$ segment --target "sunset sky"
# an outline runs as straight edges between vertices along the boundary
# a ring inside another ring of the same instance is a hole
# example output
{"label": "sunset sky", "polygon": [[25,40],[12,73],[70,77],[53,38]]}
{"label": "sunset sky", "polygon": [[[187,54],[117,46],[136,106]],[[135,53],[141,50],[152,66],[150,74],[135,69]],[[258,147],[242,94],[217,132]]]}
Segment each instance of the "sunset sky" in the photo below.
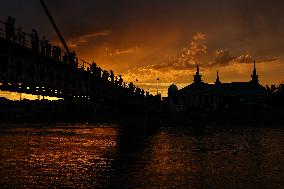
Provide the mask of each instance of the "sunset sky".
{"label": "sunset sky", "polygon": [[[77,0],[45,0],[46,4],[65,38],[70,48],[75,51],[79,57],[88,61],[94,61],[104,69],[112,69],[118,74],[122,74],[127,81],[139,81],[134,83],[147,90],[155,91],[157,78],[160,78],[159,87],[165,97],[167,87],[172,83],[176,83],[180,89],[192,82],[196,64],[200,65],[204,82],[214,82],[216,77],[216,70],[219,70],[221,82],[238,81],[249,81],[253,66],[252,61],[256,60],[259,77],[261,84],[278,84],[284,81],[284,1],[278,0],[191,0]],[[58,39],[38,0],[5,0],[0,2],[1,20],[6,20],[9,15],[16,17],[16,24],[23,27],[28,32],[33,28],[37,29],[40,35],[46,34],[51,42],[58,43]]]}

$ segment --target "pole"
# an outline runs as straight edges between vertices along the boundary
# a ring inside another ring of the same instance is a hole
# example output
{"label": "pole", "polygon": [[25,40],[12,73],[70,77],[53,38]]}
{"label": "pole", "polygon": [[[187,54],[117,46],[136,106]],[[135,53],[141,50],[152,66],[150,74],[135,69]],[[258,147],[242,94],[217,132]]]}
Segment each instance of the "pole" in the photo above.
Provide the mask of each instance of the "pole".
{"label": "pole", "polygon": [[60,40],[66,51],[68,55],[70,55],[70,51],[65,41],[58,28],[52,17],[45,4],[43,0],[40,0],[40,2],[44,10],[52,25]]}
{"label": "pole", "polygon": [[159,77],[157,80],[157,96],[158,94],[158,85]]}

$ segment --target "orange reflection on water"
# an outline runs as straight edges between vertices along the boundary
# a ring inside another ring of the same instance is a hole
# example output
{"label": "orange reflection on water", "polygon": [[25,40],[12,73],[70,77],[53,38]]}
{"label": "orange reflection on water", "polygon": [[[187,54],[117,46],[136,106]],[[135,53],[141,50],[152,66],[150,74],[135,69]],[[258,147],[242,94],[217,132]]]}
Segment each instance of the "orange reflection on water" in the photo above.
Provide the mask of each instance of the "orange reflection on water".
{"label": "orange reflection on water", "polygon": [[[6,128],[4,137],[0,137],[1,151],[0,168],[1,166],[0,175],[1,178],[0,183],[1,187],[6,185],[10,187],[9,183],[14,183],[21,186],[47,186],[51,185],[56,186],[91,187],[106,185],[108,181],[100,178],[107,178],[111,173],[110,167],[116,153],[118,130],[114,127],[98,127],[94,128],[90,126],[70,127],[62,127],[37,129],[37,128]],[[6,177],[8,179],[2,179]],[[12,178],[13,182],[10,182]]]}
{"label": "orange reflection on water", "polygon": [[195,188],[199,185],[198,180],[196,177],[200,170],[200,160],[198,154],[195,150],[199,147],[196,143],[196,139],[182,133],[176,133],[172,136],[171,132],[174,132],[163,127],[157,134],[150,138],[150,145],[143,153],[144,157],[143,158],[146,163],[143,169],[139,175],[133,175],[133,182],[130,182],[131,187],[136,188],[142,187],[141,183],[137,180],[142,180],[146,183],[145,188],[188,188],[190,185],[190,188]]}
{"label": "orange reflection on water", "polygon": [[148,145],[143,152],[143,159],[145,164],[140,174],[133,175],[129,182],[130,188],[230,188],[283,188],[283,159],[284,149],[282,145],[284,141],[283,128],[228,128],[222,129],[216,128],[209,130],[204,129],[201,133],[195,134],[192,128],[161,128],[159,132],[148,140]]}

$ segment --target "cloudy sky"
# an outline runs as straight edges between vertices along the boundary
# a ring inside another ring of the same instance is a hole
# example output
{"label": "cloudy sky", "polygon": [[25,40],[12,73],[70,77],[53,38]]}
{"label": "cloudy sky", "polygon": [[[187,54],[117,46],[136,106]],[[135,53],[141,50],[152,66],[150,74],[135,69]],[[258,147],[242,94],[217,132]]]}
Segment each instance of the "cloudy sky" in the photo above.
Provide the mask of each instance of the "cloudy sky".
{"label": "cloudy sky", "polygon": [[[138,79],[137,84],[146,89],[155,90],[157,77],[159,79],[159,88],[164,90],[172,83],[176,83],[180,88],[192,82],[196,64],[200,65],[204,82],[214,82],[216,77],[216,70],[219,70],[221,81],[225,82],[236,81],[249,81],[252,70],[254,59],[257,63],[257,69],[262,85],[284,82],[284,1],[276,0],[167,0],[45,0],[48,7],[70,48],[76,51],[79,57],[88,61],[96,61],[98,65],[105,69],[113,69],[117,74],[122,74],[127,81],[134,81]],[[1,15],[1,20],[5,20],[9,15],[16,17],[16,24],[23,27],[25,31],[29,31],[33,28],[37,29],[40,34],[46,34],[51,42],[58,43],[58,39],[38,0],[3,0],[0,7]]]}

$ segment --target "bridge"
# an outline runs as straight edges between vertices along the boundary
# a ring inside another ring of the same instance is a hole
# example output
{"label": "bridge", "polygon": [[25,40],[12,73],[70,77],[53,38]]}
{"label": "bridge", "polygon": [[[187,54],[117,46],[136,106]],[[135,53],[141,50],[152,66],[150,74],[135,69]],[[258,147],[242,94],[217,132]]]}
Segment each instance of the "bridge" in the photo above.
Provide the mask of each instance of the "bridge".
{"label": "bridge", "polygon": [[40,40],[33,41],[31,35],[16,27],[12,28],[12,35],[7,32],[7,23],[0,21],[0,91],[6,91],[61,98],[76,101],[87,101],[94,102],[98,104],[107,104],[113,106],[118,106],[131,108],[154,109],[158,107],[160,102],[160,95],[154,96],[135,86],[131,83],[125,83],[121,76],[115,76],[112,71],[103,70],[94,63],[90,63],[74,56],[72,57],[57,46],[49,45],[41,48]]}

